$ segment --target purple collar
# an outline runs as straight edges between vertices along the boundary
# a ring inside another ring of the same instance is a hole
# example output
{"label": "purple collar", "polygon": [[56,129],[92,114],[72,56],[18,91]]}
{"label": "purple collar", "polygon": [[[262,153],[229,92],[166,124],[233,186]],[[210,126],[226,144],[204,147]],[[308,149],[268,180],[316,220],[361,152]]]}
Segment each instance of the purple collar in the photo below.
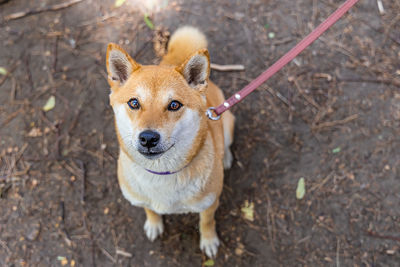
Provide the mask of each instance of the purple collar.
{"label": "purple collar", "polygon": [[171,171],[159,172],[153,171],[145,168],[145,170],[153,174],[160,175],[171,175],[179,172],[185,168],[187,167],[187,165],[182,168],[176,171],[169,172]]}

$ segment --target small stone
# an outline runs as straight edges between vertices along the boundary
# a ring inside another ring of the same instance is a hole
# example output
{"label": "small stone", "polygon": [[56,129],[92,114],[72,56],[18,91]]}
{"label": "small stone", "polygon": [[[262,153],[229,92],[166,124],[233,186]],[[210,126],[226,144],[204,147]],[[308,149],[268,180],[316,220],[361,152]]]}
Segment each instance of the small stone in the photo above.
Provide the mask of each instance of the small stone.
{"label": "small stone", "polygon": [[244,245],[242,243],[238,243],[238,247],[235,249],[235,253],[237,256],[241,256],[244,252]]}
{"label": "small stone", "polygon": [[354,180],[355,179],[355,175],[353,173],[349,173],[345,176],[347,176],[347,178],[351,179],[349,180]]}
{"label": "small stone", "polygon": [[389,255],[394,255],[395,254],[395,250],[386,250],[386,253]]}
{"label": "small stone", "polygon": [[32,241],[36,240],[39,235],[40,231],[40,223],[34,223],[30,225],[29,224],[29,228],[26,235],[25,235],[28,240]]}
{"label": "small stone", "polygon": [[107,215],[109,213],[109,209],[107,206],[104,210],[104,214]]}
{"label": "small stone", "polygon": [[241,256],[243,253],[244,252],[243,249],[239,248],[237,248],[235,249],[235,253],[237,256]]}

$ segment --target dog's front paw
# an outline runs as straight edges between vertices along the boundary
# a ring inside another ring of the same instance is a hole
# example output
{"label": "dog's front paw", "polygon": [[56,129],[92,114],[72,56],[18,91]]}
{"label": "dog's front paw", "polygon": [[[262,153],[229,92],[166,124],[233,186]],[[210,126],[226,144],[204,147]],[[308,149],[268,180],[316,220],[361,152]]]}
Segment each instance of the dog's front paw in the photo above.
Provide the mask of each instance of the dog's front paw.
{"label": "dog's front paw", "polygon": [[162,220],[159,221],[155,223],[148,220],[147,219],[144,225],[144,228],[146,235],[150,241],[154,241],[156,238],[162,234],[164,230],[164,226]]}
{"label": "dog's front paw", "polygon": [[217,254],[218,250],[218,247],[220,243],[218,238],[219,237],[215,236],[212,238],[207,239],[205,238],[201,238],[200,243],[200,247],[203,252],[210,258],[214,258]]}

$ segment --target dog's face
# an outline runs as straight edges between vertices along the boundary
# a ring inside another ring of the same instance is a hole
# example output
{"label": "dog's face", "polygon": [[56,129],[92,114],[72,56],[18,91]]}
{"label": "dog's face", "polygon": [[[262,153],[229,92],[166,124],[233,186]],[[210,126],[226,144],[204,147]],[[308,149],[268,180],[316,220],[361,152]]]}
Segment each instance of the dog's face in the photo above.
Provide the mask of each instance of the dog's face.
{"label": "dog's face", "polygon": [[209,71],[209,59],[207,50],[203,50],[196,53],[179,67],[161,66],[142,66],[137,63],[121,48],[114,44],[109,44],[107,52],[107,61],[108,81],[111,87],[110,101],[115,114],[115,122],[119,141],[122,148],[130,157],[145,168],[157,171],[176,170],[183,167],[194,155],[205,137],[206,131],[206,119],[204,115],[207,107],[205,93]]}

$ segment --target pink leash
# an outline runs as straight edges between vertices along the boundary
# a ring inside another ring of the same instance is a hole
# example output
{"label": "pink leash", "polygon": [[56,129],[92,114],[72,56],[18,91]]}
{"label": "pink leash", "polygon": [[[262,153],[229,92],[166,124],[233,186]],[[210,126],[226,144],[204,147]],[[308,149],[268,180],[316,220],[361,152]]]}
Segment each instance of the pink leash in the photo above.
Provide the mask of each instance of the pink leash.
{"label": "pink leash", "polygon": [[[332,14],[299,43],[265,71],[254,80],[241,90],[232,96],[228,99],[222,104],[217,107],[209,107],[206,113],[209,119],[214,120],[218,120],[221,114],[233,106],[241,101],[253,91],[259,87],[263,83],[292,60],[313,42],[346,13],[352,6],[358,2],[358,0],[348,0],[343,4]],[[213,117],[213,111],[217,115]]]}

